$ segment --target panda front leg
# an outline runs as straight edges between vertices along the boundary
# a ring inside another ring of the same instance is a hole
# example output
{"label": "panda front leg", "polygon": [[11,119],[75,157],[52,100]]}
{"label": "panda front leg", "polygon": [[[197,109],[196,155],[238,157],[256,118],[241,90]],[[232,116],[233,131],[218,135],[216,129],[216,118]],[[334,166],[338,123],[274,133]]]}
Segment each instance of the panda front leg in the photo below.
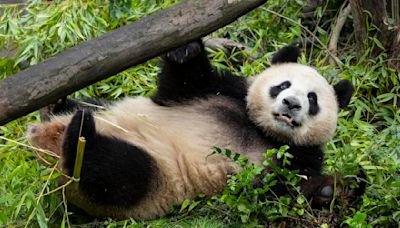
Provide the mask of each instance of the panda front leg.
{"label": "panda front leg", "polygon": [[[307,199],[310,203],[311,207],[316,209],[329,208],[333,199],[338,200],[343,205],[349,205],[362,196],[365,191],[366,186],[364,181],[365,175],[362,171],[356,176],[358,177],[345,178],[340,175],[333,174],[329,175],[325,175],[322,173],[323,163],[323,151],[318,147],[308,147],[304,148],[300,147],[293,147],[289,152],[294,156],[292,159],[290,165],[285,167],[292,171],[296,171],[300,175],[306,177],[300,181],[299,185],[301,192]],[[285,176],[278,175],[278,179],[281,180],[271,189],[276,195],[281,196],[288,193],[296,194],[297,190],[293,192],[291,188],[288,188],[286,184],[287,180]],[[262,179],[255,179],[254,186],[257,187],[263,187]],[[283,165],[281,161],[274,158],[275,163],[283,168]],[[351,186],[358,186],[352,188]]]}
{"label": "panda front leg", "polygon": [[[300,183],[300,185],[302,192],[310,202],[312,207],[318,209],[325,208],[329,208],[332,201],[335,198],[340,201],[340,203],[346,206],[351,204],[358,199],[364,194],[366,188],[366,184],[363,180],[366,178],[365,173],[361,171],[356,177],[349,177],[345,178],[340,175],[323,175],[310,178]],[[357,187],[350,187],[355,185]]]}
{"label": "panda front leg", "polygon": [[179,102],[199,95],[199,91],[204,90],[209,85],[208,81],[214,76],[213,70],[211,66],[201,40],[197,40],[169,52],[164,56],[162,58],[162,65],[160,74],[158,76],[158,85],[156,93],[152,98],[156,103],[163,105],[171,102]]}
{"label": "panda front leg", "polygon": [[93,114],[91,112],[77,111],[73,116],[65,131],[61,157],[61,166],[64,174],[72,176],[75,163],[77,143],[79,135],[86,138],[86,142],[78,192],[71,188],[67,190],[68,199],[74,204],[83,209],[88,213],[96,217],[111,216],[116,218],[121,217],[145,197],[150,191],[153,185],[152,180],[154,181],[157,170],[154,160],[146,152],[134,145],[118,139],[96,133],[96,128]]}
{"label": "panda front leg", "polygon": [[230,96],[234,96],[241,99],[245,97],[246,93],[246,82],[244,78],[233,75],[228,72],[218,73],[212,66],[208,58],[204,45],[200,39],[199,39],[169,52],[164,56],[161,70],[158,81],[158,87],[156,92],[152,99],[155,103],[162,105],[167,105],[171,103],[182,102],[199,97],[204,97],[208,95],[216,95],[218,94]]}
{"label": "panda front leg", "polygon": [[51,105],[50,115],[60,115],[65,114],[72,113],[78,110],[92,111],[103,110],[107,109],[107,108],[110,104],[110,102],[105,100],[93,98],[86,97],[78,100],[65,97],[60,99],[55,103]]}
{"label": "panda front leg", "polygon": [[323,175],[319,176],[310,177],[306,180],[303,180],[300,184],[301,190],[303,195],[308,199],[311,204],[311,207],[317,209],[324,208],[328,208],[334,197],[335,179],[333,175]]}

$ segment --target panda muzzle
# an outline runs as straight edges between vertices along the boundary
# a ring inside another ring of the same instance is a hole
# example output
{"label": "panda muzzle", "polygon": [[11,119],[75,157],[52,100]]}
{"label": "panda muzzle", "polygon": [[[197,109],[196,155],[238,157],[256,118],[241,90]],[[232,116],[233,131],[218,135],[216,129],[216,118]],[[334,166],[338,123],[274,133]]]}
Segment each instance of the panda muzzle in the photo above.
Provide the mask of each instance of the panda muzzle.
{"label": "panda muzzle", "polygon": [[274,116],[276,120],[284,122],[290,126],[292,127],[296,127],[300,126],[300,124],[294,120],[294,118],[290,115],[286,113],[275,113]]}

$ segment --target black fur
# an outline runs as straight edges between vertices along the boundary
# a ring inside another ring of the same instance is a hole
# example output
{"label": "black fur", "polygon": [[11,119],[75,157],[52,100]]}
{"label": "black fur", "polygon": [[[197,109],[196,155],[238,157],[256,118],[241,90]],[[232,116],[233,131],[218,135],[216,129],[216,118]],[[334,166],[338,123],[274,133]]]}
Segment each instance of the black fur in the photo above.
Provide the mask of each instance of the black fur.
{"label": "black fur", "polygon": [[[243,78],[226,73],[218,74],[212,67],[208,59],[202,43],[200,42],[194,42],[168,53],[164,59],[164,63],[159,80],[157,93],[152,99],[158,104],[164,105],[170,102],[182,102],[192,99],[209,95],[217,94],[230,97],[237,105],[231,109],[225,106],[221,107],[213,107],[214,113],[221,122],[225,122],[227,126],[234,126],[234,132],[238,132],[239,141],[242,143],[247,143],[260,136],[264,137],[264,133],[253,124],[248,118],[246,111],[246,104],[244,100],[247,92],[247,89]],[[291,161],[290,170],[299,170],[299,174],[304,175],[314,180],[322,179],[323,152],[320,146],[296,146],[290,145],[289,151],[294,157]],[[273,63],[290,62],[296,62],[301,50],[295,46],[289,46],[280,50],[273,58]],[[283,90],[291,86],[288,80],[270,91],[270,96],[275,97]],[[270,147],[265,149],[277,148],[284,144],[272,138],[264,138]],[[281,194],[284,194],[285,190],[283,188],[279,190]],[[312,194],[317,187],[311,189]]]}
{"label": "black fur", "polygon": [[[63,154],[64,162],[63,166],[68,172],[65,174],[72,176],[74,167],[79,131],[86,140],[86,143],[79,187],[80,191],[96,204],[106,206],[114,206],[120,208],[128,208],[134,205],[146,195],[150,190],[151,181],[155,179],[156,170],[153,159],[144,151],[131,144],[118,139],[102,135],[96,132],[95,124],[93,116],[90,112],[81,111],[77,111],[74,115],[66,130],[65,141],[63,145]],[[83,124],[81,129],[81,123],[83,117]]]}
{"label": "black fur", "polygon": [[291,160],[291,164],[288,168],[291,170],[299,170],[300,175],[305,175],[309,177],[321,176],[321,173],[323,165],[323,152],[320,146],[293,146],[292,144],[288,150],[288,152],[294,156]]}
{"label": "black fur", "polygon": [[308,110],[309,115],[313,116],[317,115],[320,109],[320,108],[318,104],[318,98],[315,92],[311,92],[306,96],[308,96],[309,104],[309,112]]}
{"label": "black fur", "polygon": [[52,113],[51,114],[55,115],[59,115],[68,113],[72,113],[77,110],[97,111],[100,108],[98,107],[102,107],[106,108],[110,103],[109,101],[91,98],[84,98],[81,100],[75,100],[67,98],[62,98],[57,101],[52,109]]}
{"label": "black fur", "polygon": [[[144,151],[124,141],[96,133],[94,120],[90,112],[77,111],[67,129],[65,141],[63,148],[64,166],[68,172],[67,175],[72,175],[76,153],[77,138],[79,134],[82,116],[85,112],[81,136],[85,137],[87,141],[80,183],[80,190],[93,201],[101,205],[109,206],[128,207],[134,205],[150,191],[151,180],[155,180],[157,171],[154,160]],[[214,114],[223,122],[234,127],[242,143],[251,143],[254,138],[264,138],[270,147],[277,148],[283,144],[274,139],[265,136],[248,118],[246,110],[246,104],[244,99],[247,94],[247,87],[245,79],[227,72],[218,73],[211,65],[201,41],[196,41],[168,53],[163,59],[163,66],[159,76],[158,89],[151,99],[159,105],[170,105],[189,101],[193,99],[215,95],[228,96],[238,107],[230,109],[225,106],[221,107],[212,107]],[[305,175],[310,179],[301,184],[306,196],[310,197],[323,193],[322,189],[331,183],[324,182],[326,177],[321,174],[323,163],[323,152],[320,146],[290,146],[289,152],[294,156],[288,169],[299,170],[300,175]],[[301,50],[295,46],[288,46],[279,51],[273,58],[272,63],[296,62]],[[341,82],[335,87],[340,107],[348,104],[353,89],[349,92],[349,83]],[[67,101],[62,110],[74,110],[83,108],[71,101]],[[282,86],[290,87],[290,83]],[[271,96],[275,95],[274,91]]]}
{"label": "black fur", "polygon": [[[329,204],[333,198],[333,191],[329,194],[324,194],[326,193],[322,190],[327,188],[333,190],[332,176],[322,174],[323,160],[323,151],[320,146],[298,146],[290,145],[288,152],[294,156],[290,161],[290,165],[284,166],[288,169],[294,171],[298,171],[299,175],[303,175],[308,178],[303,180],[299,183],[302,192],[308,200],[312,200],[312,208],[321,208],[329,205]],[[275,195],[280,196],[290,193],[297,194],[297,192],[292,192],[291,189],[286,186],[286,178],[279,175],[277,177],[280,181],[270,189]],[[268,138],[269,142],[276,146],[273,148],[278,148],[283,144],[276,141],[272,138]],[[254,187],[263,187],[262,178],[255,180]],[[280,166],[282,166],[282,160],[274,159],[275,163]]]}
{"label": "black fur", "polygon": [[[246,113],[245,102],[237,100],[235,107],[229,108],[225,106],[220,107],[216,106],[213,108],[219,121],[226,123],[227,126],[234,126],[233,132],[238,132],[239,140],[244,142],[252,142],[256,138],[265,138],[265,141],[268,142],[268,149],[277,148],[285,144],[271,137],[266,137],[262,131],[255,126],[253,122],[249,120]],[[291,170],[299,170],[300,174],[308,176],[321,176],[324,155],[321,146],[300,146],[290,145],[288,152],[292,154],[291,165],[287,168]]]}
{"label": "black fur", "polygon": [[286,46],[279,50],[273,57],[271,61],[272,64],[285,63],[293,62],[297,62],[298,58],[300,55],[300,48],[296,46],[292,45],[288,46]]}
{"label": "black fur", "polygon": [[279,85],[271,87],[270,90],[270,95],[272,98],[276,98],[280,93],[281,92],[286,89],[290,87],[291,85],[292,84],[288,81],[285,81]]}
{"label": "black fur", "polygon": [[158,89],[152,99],[156,103],[160,105],[167,105],[173,102],[184,102],[196,98],[202,98],[211,95],[223,95],[243,100],[247,92],[246,82],[245,78],[234,75],[228,72],[219,73],[211,66],[202,42],[196,41],[168,53],[163,59],[163,66],[158,81]]}
{"label": "black fur", "polygon": [[[240,142],[241,146],[251,146],[255,139],[263,138],[265,135],[261,129],[257,128],[255,124],[251,121],[249,119],[247,115],[246,104],[244,100],[235,99],[234,102],[235,103],[232,107],[222,106],[217,106],[212,107],[213,111],[219,122],[223,123],[231,129],[231,137],[237,137],[236,142]],[[267,149],[271,149],[275,147],[275,145],[272,141]]]}
{"label": "black fur", "polygon": [[345,107],[349,104],[352,94],[354,90],[354,87],[350,81],[346,80],[341,80],[340,82],[333,86],[336,93],[336,95],[340,109]]}
{"label": "black fur", "polygon": [[[329,195],[324,195],[323,189],[326,187],[333,190],[333,185],[331,176],[322,175],[323,162],[324,154],[321,146],[300,146],[290,145],[288,152],[293,155],[290,166],[286,166],[289,170],[296,171],[301,175],[307,176],[308,180],[303,180],[300,184],[301,190],[308,200],[312,200],[312,204],[313,208],[321,208],[329,205],[333,197],[333,193]],[[265,149],[279,148],[283,143],[271,137],[265,137],[265,134],[259,129],[246,117],[245,103],[238,100],[236,102],[236,106],[229,108],[225,106],[220,107],[216,106],[213,108],[220,122],[226,123],[226,125],[235,128],[231,131],[237,133],[237,135],[231,135],[237,137],[237,142],[239,142],[243,145],[251,146],[251,143],[257,138],[265,138],[265,140],[268,144]],[[282,182],[276,184],[272,189],[274,193],[280,196],[288,193],[288,189],[285,184],[285,178],[278,176],[278,178],[282,179]],[[262,187],[262,181],[259,179],[254,183],[255,187]],[[282,166],[282,161],[275,158],[274,160],[278,166]]]}

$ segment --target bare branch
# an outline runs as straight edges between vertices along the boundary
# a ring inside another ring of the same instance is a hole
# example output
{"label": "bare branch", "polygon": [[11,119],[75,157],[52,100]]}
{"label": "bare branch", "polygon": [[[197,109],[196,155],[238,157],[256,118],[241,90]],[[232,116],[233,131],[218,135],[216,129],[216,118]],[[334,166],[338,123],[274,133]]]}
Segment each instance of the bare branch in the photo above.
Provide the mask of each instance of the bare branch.
{"label": "bare branch", "polygon": [[[350,4],[349,4],[339,12],[339,13],[334,29],[333,29],[328,48],[334,56],[337,56],[337,46],[339,37],[342,29],[351,11],[351,7]],[[336,65],[336,61],[334,58],[330,57],[329,61],[331,65]]]}

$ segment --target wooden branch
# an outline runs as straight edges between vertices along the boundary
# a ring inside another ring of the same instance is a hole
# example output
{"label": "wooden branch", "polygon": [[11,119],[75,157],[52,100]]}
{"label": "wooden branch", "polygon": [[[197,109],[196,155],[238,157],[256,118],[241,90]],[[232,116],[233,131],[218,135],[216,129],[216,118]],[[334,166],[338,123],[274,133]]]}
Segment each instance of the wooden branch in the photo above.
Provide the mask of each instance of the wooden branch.
{"label": "wooden branch", "polygon": [[58,99],[87,86],[159,55],[167,51],[212,32],[230,23],[242,15],[266,2],[265,0],[185,0],[179,4],[153,15],[145,17],[131,24],[107,33],[104,35],[67,50],[39,64],[20,72],[13,76],[0,81],[0,125],[27,114],[49,104],[53,103]]}
{"label": "wooden branch", "polygon": [[[337,46],[340,33],[351,11],[351,7],[349,3],[345,8],[342,8],[339,13],[335,26],[332,31],[332,33],[329,44],[328,48],[331,52],[333,55],[337,56]],[[331,65],[336,65],[336,62],[334,58],[332,57],[330,57],[329,61]]]}

